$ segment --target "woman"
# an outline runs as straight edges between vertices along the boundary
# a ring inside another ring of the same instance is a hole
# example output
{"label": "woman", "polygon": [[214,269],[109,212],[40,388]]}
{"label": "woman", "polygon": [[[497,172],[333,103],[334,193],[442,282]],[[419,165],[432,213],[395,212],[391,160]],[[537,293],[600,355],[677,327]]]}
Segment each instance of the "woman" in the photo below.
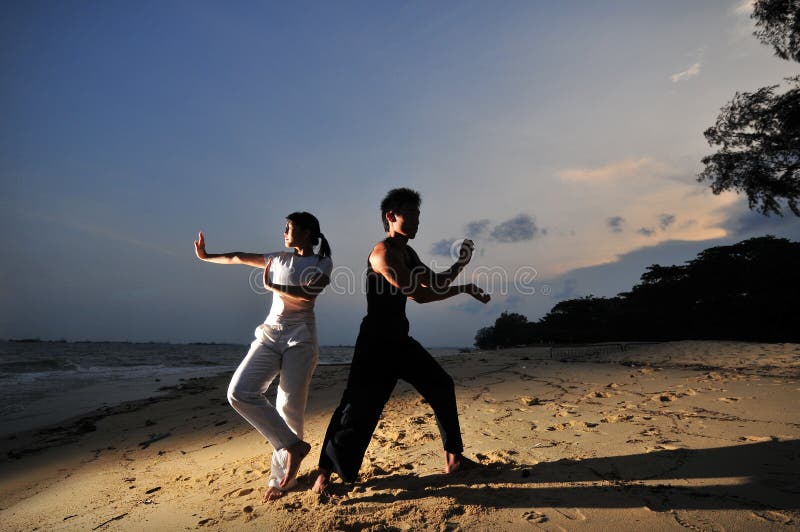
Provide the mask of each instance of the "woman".
{"label": "woman", "polygon": [[[295,251],[262,254],[235,252],[220,254],[207,254],[202,231],[194,245],[199,259],[220,264],[241,264],[264,269],[264,286],[274,294],[270,311],[264,323],[258,326],[249,351],[233,375],[227,394],[230,405],[270,442],[274,448],[269,486],[264,496],[265,501],[277,499],[296,484],[296,476],[301,460],[310,452],[310,445],[303,440],[303,422],[310,381],[318,359],[318,349],[314,313],[314,300],[330,281],[332,266],[330,246],[321,232],[317,218],[308,212],[296,212],[288,215],[284,233],[285,246]],[[280,378],[275,407],[263,395],[278,374]],[[314,246],[320,243],[319,253],[314,253]]]}

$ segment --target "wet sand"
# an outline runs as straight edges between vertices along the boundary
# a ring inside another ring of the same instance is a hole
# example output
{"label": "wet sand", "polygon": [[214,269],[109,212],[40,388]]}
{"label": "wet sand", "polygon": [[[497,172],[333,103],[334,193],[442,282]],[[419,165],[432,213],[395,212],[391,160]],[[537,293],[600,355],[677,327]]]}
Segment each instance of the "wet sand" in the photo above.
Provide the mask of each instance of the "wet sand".
{"label": "wet sand", "polygon": [[330,493],[320,496],[309,491],[324,429],[344,387],[348,367],[320,367],[315,374],[307,418],[307,439],[314,448],[301,467],[299,488],[273,504],[260,502],[267,480],[271,447],[226,404],[227,376],[187,381],[169,395],[110,408],[51,428],[0,440],[0,521],[4,530],[58,529],[105,530],[155,529],[408,530],[507,530],[531,526],[548,530],[597,529],[787,530],[800,528],[800,345],[727,342],[674,342],[617,350],[525,348],[475,353],[441,360],[456,382],[466,454],[484,464],[482,469],[446,476],[438,431],[430,408],[408,385],[399,385],[385,410],[362,465],[360,483],[345,486],[335,477]]}

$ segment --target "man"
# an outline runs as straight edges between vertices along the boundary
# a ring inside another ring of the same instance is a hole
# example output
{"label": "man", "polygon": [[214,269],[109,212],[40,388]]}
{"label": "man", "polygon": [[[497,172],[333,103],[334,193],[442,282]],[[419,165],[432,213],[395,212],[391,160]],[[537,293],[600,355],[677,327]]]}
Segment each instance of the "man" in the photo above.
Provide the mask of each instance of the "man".
{"label": "man", "polygon": [[340,404],[331,418],[322,447],[319,463],[319,474],[312,489],[319,494],[329,486],[331,473],[335,471],[345,482],[355,482],[365,452],[383,409],[398,379],[402,379],[413,385],[433,408],[443,443],[447,473],[474,467],[476,463],[464,457],[453,380],[418,342],[409,336],[409,323],[405,314],[406,299],[410,298],[419,303],[429,303],[465,293],[486,304],[491,297],[474,284],[453,286],[452,282],[471,259],[474,245],[470,240],[463,241],[457,262],[445,272],[435,273],[423,264],[408,242],[416,236],[419,224],[421,198],[417,192],[403,187],[390,191],[381,203],[381,215],[387,238],[375,245],[368,258],[367,279],[367,314],[362,323],[356,344],[347,384]]}

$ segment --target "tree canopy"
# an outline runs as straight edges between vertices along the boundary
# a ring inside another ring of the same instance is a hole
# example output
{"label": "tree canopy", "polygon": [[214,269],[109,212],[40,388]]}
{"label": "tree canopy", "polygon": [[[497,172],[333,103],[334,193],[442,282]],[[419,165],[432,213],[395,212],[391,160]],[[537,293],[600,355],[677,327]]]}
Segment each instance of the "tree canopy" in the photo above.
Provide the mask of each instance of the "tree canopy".
{"label": "tree canopy", "polygon": [[756,22],[757,29],[754,33],[764,44],[772,46],[777,56],[785,60],[792,60],[800,62],[800,0],[759,0],[754,3],[752,17]]}
{"label": "tree canopy", "polygon": [[[782,215],[784,207],[800,217],[800,91],[800,76],[788,78],[788,90],[778,91],[780,85],[771,85],[752,92],[736,93],[733,99],[722,108],[715,125],[703,132],[710,146],[718,148],[716,152],[701,159],[706,168],[698,175],[698,181],[708,181],[714,194],[729,190],[747,194],[750,209],[755,209],[766,215],[775,214]],[[773,47],[777,56],[787,60],[800,61],[800,0],[756,0],[752,16],[756,21],[757,29],[754,33],[762,42]]]}

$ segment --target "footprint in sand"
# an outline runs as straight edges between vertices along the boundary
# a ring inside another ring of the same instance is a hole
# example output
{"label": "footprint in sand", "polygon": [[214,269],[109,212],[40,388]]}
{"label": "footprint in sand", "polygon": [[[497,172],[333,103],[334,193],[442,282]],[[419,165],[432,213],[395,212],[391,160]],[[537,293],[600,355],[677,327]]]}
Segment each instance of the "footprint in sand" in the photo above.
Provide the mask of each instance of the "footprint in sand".
{"label": "footprint in sand", "polygon": [[534,511],[524,511],[522,518],[530,522],[537,523],[543,523],[549,521],[548,517],[544,514],[540,512]]}
{"label": "footprint in sand", "polygon": [[576,423],[572,421],[568,421],[568,422],[558,424],[550,426],[546,429],[549,431],[560,431],[573,427]]}
{"label": "footprint in sand", "polygon": [[533,406],[541,404],[540,400],[536,397],[526,396],[522,396],[520,397],[519,398],[520,402],[525,406]]}
{"label": "footprint in sand", "polygon": [[776,511],[756,511],[751,514],[756,517],[767,521],[771,523],[778,523],[784,525],[789,524],[792,520],[792,518],[786,515]]}
{"label": "footprint in sand", "polygon": [[574,521],[584,521],[588,518],[577,508],[564,508],[562,509],[555,509],[560,513],[567,518]]}
{"label": "footprint in sand", "polygon": [[769,436],[760,436],[749,435],[745,436],[742,436],[738,438],[740,441],[751,442],[762,442],[771,441],[774,439]]}
{"label": "footprint in sand", "polygon": [[725,528],[706,517],[697,511],[673,510],[673,515],[677,523],[683,527],[692,530],[697,530],[719,532],[724,532]]}
{"label": "footprint in sand", "polygon": [[652,400],[660,402],[670,402],[678,400],[678,396],[671,392],[666,392],[664,393],[658,394],[652,397]]}
{"label": "footprint in sand", "polygon": [[519,454],[514,450],[495,449],[487,452],[486,454],[478,453],[475,455],[479,462],[484,463],[493,463],[514,464],[518,461],[513,457]]}
{"label": "footprint in sand", "polygon": [[630,421],[634,419],[634,415],[612,415],[604,417],[600,421],[603,423],[614,423],[624,421]]}
{"label": "footprint in sand", "polygon": [[241,490],[240,490],[237,495],[239,497],[248,495],[253,492],[253,488],[246,488]]}
{"label": "footprint in sand", "polygon": [[657,451],[672,451],[680,449],[680,447],[674,445],[666,444],[658,444],[660,445],[656,445],[650,449],[648,449],[648,452]]}

